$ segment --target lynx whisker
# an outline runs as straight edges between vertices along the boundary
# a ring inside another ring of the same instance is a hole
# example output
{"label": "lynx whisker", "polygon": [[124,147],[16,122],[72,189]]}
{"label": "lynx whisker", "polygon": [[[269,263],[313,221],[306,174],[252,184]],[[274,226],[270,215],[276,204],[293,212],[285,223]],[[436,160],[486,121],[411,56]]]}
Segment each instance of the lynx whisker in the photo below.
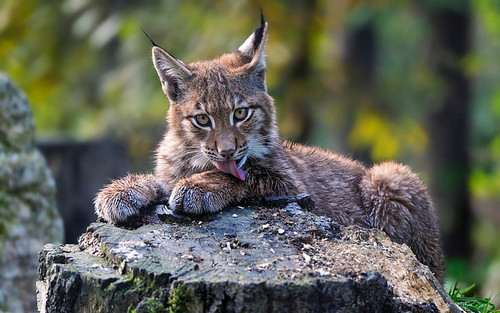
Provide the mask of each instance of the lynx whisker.
{"label": "lynx whisker", "polygon": [[263,158],[264,156],[268,154],[269,150],[269,144],[266,144],[266,142],[272,142],[272,137],[265,135],[262,135],[258,136],[251,136],[251,138],[247,141],[249,142],[247,155],[252,158],[255,159]]}
{"label": "lynx whisker", "polygon": [[207,170],[212,164],[212,162],[207,157],[202,154],[197,154],[199,155],[195,155],[189,159],[189,162],[194,169],[198,171]]}

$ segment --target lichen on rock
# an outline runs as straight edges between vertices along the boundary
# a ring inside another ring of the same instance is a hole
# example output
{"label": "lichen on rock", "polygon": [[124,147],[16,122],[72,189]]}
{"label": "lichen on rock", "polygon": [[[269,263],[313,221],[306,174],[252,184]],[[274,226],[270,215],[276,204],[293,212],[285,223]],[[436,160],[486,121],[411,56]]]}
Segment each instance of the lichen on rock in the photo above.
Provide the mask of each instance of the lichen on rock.
{"label": "lichen on rock", "polygon": [[30,108],[25,96],[4,73],[0,73],[0,282],[0,309],[13,312],[36,312],[35,289],[36,273],[38,262],[38,253],[46,242],[62,242],[63,226],[55,204],[55,183],[43,157],[34,145],[34,124]]}

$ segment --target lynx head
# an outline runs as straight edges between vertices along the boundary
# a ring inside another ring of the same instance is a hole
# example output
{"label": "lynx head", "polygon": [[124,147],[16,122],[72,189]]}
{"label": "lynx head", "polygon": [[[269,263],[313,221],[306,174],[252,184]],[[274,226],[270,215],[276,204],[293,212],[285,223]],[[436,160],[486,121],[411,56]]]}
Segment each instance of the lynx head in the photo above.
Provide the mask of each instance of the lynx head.
{"label": "lynx head", "polygon": [[266,69],[264,52],[267,34],[267,24],[262,17],[260,27],[235,51],[210,61],[195,62],[187,64],[175,58],[169,53],[153,43],[153,62],[160,79],[163,91],[170,100],[170,106],[168,114],[168,135],[181,145],[175,150],[185,155],[184,160],[192,167],[201,171],[215,167],[242,180],[245,179],[245,165],[248,160],[263,158],[269,151],[269,147],[278,139],[273,100],[267,93],[265,78]]}

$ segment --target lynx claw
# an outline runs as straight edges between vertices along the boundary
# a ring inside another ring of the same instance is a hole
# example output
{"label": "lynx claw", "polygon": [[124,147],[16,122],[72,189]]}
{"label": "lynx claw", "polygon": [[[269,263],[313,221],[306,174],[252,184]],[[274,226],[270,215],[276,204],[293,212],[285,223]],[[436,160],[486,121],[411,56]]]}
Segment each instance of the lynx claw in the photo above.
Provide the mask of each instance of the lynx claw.
{"label": "lynx claw", "polygon": [[104,219],[113,225],[124,222],[135,216],[139,215],[142,203],[136,197],[132,197],[127,193],[108,193],[106,189],[103,189],[97,196],[94,201],[95,212],[99,217]]}
{"label": "lynx claw", "polygon": [[199,215],[210,212],[217,212],[222,210],[222,205],[216,201],[212,192],[202,190],[200,187],[189,187],[185,185],[180,185],[173,190],[169,200],[169,205],[171,210],[176,213],[184,213],[188,214]]}
{"label": "lynx claw", "polygon": [[160,188],[154,176],[150,175],[130,175],[114,181],[99,192],[94,200],[95,211],[98,216],[106,220],[110,223],[114,225],[127,222],[133,218],[142,214],[142,211],[148,208],[159,195]]}

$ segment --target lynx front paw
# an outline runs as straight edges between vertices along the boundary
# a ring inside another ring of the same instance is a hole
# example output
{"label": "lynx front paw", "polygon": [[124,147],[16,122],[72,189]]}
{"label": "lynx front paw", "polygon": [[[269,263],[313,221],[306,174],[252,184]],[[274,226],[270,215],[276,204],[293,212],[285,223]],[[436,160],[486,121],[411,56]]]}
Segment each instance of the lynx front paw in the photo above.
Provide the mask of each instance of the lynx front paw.
{"label": "lynx front paw", "polygon": [[95,211],[98,216],[113,224],[124,222],[134,216],[139,215],[140,211],[140,208],[144,206],[143,202],[140,198],[133,194],[125,191],[117,191],[112,188],[104,188],[97,196],[94,201]]}
{"label": "lynx front paw", "polygon": [[150,175],[130,175],[121,179],[114,181],[99,192],[94,200],[95,211],[98,216],[103,218],[113,224],[121,223],[125,222],[131,218],[138,215],[154,201],[158,195],[158,186],[155,179]]}
{"label": "lynx front paw", "polygon": [[170,209],[175,212],[199,215],[205,213],[218,212],[230,205],[232,203],[236,203],[244,198],[245,190],[241,182],[230,176],[220,172],[204,172],[179,181],[171,193],[169,200]]}
{"label": "lynx front paw", "polygon": [[189,214],[200,215],[204,213],[215,212],[221,211],[224,207],[224,201],[221,201],[220,196],[218,196],[212,192],[204,190],[198,186],[192,186],[188,185],[179,185],[173,190],[169,200],[170,209],[176,212],[180,212]]}

